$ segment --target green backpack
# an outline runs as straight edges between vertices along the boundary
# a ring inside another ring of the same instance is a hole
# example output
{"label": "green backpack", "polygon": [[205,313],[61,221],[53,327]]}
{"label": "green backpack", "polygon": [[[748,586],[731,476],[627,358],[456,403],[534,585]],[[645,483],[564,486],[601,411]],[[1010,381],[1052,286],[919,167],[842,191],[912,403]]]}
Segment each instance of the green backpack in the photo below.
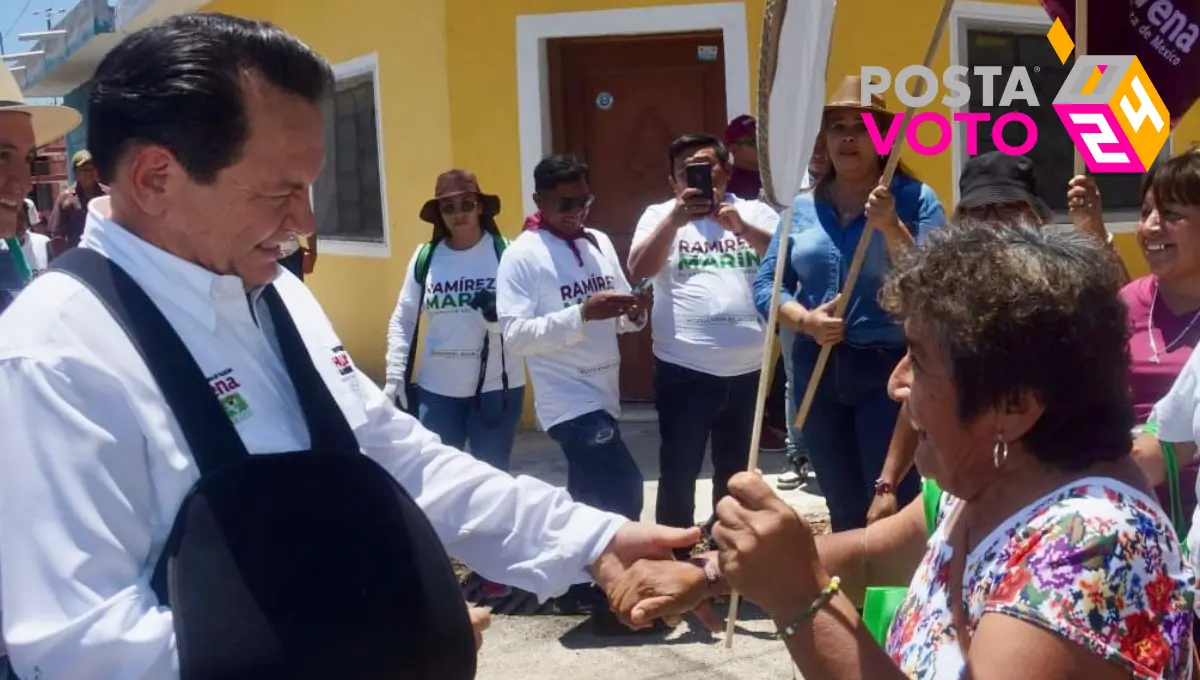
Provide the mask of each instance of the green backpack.
{"label": "green backpack", "polygon": [[[889,630],[899,608],[908,593],[908,587],[866,587],[864,599],[863,619],[869,631],[881,646],[885,644]],[[937,526],[938,515],[944,493],[933,479],[922,479],[922,494],[927,535],[931,537]]]}

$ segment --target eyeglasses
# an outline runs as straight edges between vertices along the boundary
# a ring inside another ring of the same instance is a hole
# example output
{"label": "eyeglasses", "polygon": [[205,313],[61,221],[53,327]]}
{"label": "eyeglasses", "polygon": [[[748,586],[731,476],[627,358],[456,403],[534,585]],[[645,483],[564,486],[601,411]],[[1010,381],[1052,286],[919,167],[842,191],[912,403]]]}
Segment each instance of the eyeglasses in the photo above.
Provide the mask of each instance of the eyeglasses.
{"label": "eyeglasses", "polygon": [[552,205],[558,212],[566,213],[589,210],[594,201],[594,195],[574,196],[555,196],[543,195],[543,198],[553,202]]}
{"label": "eyeglasses", "polygon": [[477,206],[477,202],[471,199],[467,199],[456,203],[449,202],[440,204],[439,208],[443,215],[452,215],[458,213],[466,213],[473,212]]}
{"label": "eyeglasses", "polygon": [[1024,212],[1031,210],[1030,206],[1022,201],[1008,201],[1008,202],[985,204],[963,209],[962,214],[971,218],[984,221],[1009,219]]}

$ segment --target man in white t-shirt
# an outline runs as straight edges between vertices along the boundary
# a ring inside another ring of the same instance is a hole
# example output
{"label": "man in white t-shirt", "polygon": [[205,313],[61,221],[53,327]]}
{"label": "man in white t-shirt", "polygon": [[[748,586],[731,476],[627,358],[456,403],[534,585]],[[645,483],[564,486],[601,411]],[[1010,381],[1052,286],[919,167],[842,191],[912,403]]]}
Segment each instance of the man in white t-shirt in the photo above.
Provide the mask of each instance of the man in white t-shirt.
{"label": "man in white t-shirt", "polygon": [[505,250],[497,272],[497,312],[507,349],[526,357],[534,390],[537,415],[542,428],[561,445],[568,463],[568,490],[576,501],[633,518],[640,517],[643,501],[643,477],[621,438],[616,418],[620,415],[618,334],[642,329],[647,319],[630,288],[610,239],[602,232],[584,226],[591,199],[587,166],[570,157],[554,156],[541,161],[534,172],[538,212],[527,219],[523,233]]}
{"label": "man in white t-shirt", "polygon": [[[641,301],[632,293],[611,240],[605,233],[584,226],[593,199],[588,182],[588,167],[571,156],[553,156],[540,162],[534,170],[537,212],[526,220],[523,233],[507,247],[498,266],[496,283],[497,311],[506,349],[525,357],[534,391],[536,412],[541,426],[560,446],[568,463],[567,490],[575,501],[635,519],[640,517],[644,500],[643,476],[621,436],[618,420],[620,414],[618,334],[641,330],[647,321]],[[608,614],[603,594],[586,586],[575,586],[555,603],[561,613]]]}
{"label": "man in white t-shirt", "polygon": [[[780,221],[777,212],[759,200],[744,200],[725,191],[732,167],[725,144],[711,135],[686,135],[671,143],[668,153],[673,199],[647,208],[636,227],[629,259],[630,276],[635,280],[652,277],[655,300],[652,316],[656,403],[660,435],[660,477],[656,513],[658,523],[680,527],[693,526],[695,487],[711,437],[714,504],[727,494],[727,480],[747,465],[762,358],[763,324],[753,303],[752,286],[762,257]],[[711,191],[690,184],[711,184]]]}

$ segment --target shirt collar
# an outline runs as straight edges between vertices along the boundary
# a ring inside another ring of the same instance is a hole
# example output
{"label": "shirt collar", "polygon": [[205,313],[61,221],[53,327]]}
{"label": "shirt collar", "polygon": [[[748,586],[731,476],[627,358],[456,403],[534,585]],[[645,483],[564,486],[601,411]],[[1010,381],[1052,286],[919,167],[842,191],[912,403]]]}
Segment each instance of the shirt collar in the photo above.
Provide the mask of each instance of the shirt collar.
{"label": "shirt collar", "polygon": [[[159,304],[171,304],[197,319],[210,331],[215,331],[219,306],[231,304],[248,304],[243,282],[238,276],[217,274],[166,251],[148,242],[111,220],[110,197],[101,195],[89,202],[85,226],[79,246],[97,251],[118,265],[142,287]],[[263,287],[252,290],[252,299],[256,301]]]}

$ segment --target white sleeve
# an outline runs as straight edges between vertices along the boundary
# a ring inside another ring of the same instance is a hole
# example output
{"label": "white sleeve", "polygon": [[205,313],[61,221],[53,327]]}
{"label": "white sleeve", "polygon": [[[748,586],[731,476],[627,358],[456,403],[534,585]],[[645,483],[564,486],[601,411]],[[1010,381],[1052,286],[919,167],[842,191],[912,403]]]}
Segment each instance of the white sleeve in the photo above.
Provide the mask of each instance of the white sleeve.
{"label": "white sleeve", "polygon": [[632,238],[630,250],[630,255],[637,246],[652,234],[662,221],[664,216],[663,212],[658,205],[650,205],[643,213],[639,219]]}
{"label": "white sleeve", "polygon": [[762,201],[756,201],[755,206],[756,210],[751,218],[753,226],[755,226],[766,231],[771,234],[775,234],[777,232],[781,217],[780,213],[776,212],[770,205]]}
{"label": "white sleeve", "polygon": [[444,445],[412,417],[394,408],[368,378],[358,371],[368,421],[355,431],[363,451],[392,473],[426,513],[449,553],[487,579],[533,592],[543,601],[564,592],[570,585],[591,580],[585,569],[599,558],[619,528],[627,522],[625,518],[573,502],[566,491],[530,477],[515,478],[475,459],[470,455]]}
{"label": "white sleeve", "polygon": [[415,279],[415,266],[421,247],[419,247],[410,260],[402,287],[393,313],[389,321],[387,333],[386,374],[387,382],[403,383],[410,345],[417,340],[413,336],[421,310],[420,303],[421,287]]}
{"label": "white sleeve", "polygon": [[1200,443],[1200,378],[1200,353],[1193,353],[1167,394],[1154,406],[1149,419],[1156,421],[1158,431],[1157,438],[1161,441],[1173,443],[1194,442]]}
{"label": "white sleeve", "polygon": [[498,266],[496,289],[498,317],[506,349],[518,355],[532,355],[548,353],[579,343],[585,336],[585,324],[582,318],[580,305],[574,305],[539,316],[538,305],[540,294],[538,265],[529,261],[530,255],[519,244],[506,250]]}
{"label": "white sleeve", "polygon": [[179,677],[171,611],[159,603],[149,584],[153,518],[157,502],[146,468],[146,440],[140,425],[121,397],[122,385],[100,367],[67,357],[52,365],[23,358],[0,363],[0,402],[4,410],[0,436],[0,513],[6,520],[0,524],[0,596],[3,602],[3,630],[14,671],[21,678],[104,678],[108,680],[174,680]]}

